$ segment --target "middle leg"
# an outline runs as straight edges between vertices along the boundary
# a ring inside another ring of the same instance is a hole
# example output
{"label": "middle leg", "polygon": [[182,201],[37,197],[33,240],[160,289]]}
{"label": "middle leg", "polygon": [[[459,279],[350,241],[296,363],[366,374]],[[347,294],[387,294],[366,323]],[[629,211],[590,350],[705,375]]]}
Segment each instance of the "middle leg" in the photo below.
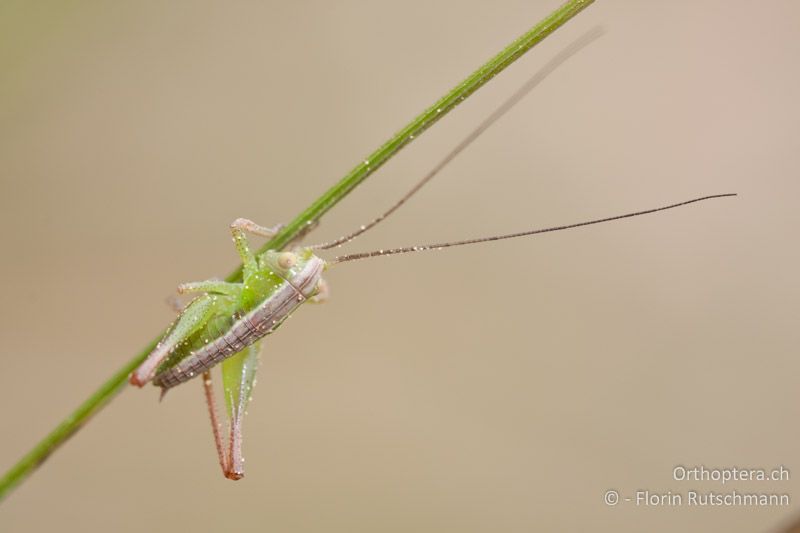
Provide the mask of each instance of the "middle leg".
{"label": "middle leg", "polygon": [[194,292],[217,293],[232,296],[238,296],[241,291],[241,283],[234,283],[218,280],[207,280],[205,281],[184,283],[178,286],[177,291],[180,294],[184,294],[188,292]]}

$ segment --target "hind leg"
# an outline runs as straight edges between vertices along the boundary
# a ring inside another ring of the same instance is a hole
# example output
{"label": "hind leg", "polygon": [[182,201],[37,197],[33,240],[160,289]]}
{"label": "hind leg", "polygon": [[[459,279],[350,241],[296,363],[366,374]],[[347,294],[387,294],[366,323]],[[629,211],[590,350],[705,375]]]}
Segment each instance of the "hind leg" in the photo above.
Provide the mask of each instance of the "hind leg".
{"label": "hind leg", "polygon": [[203,372],[203,384],[205,396],[210,418],[214,440],[220,466],[225,476],[230,470],[230,460],[221,435],[221,426],[217,409],[216,401],[213,389],[213,384],[210,371]]}
{"label": "hind leg", "polygon": [[228,422],[227,444],[224,438],[216,403],[210,372],[205,372],[203,376],[203,385],[219,462],[225,477],[232,480],[241,479],[244,475],[244,460],[242,452],[243,434],[242,427],[246,408],[251,396],[255,381],[260,343],[255,343],[221,363],[224,397]]}

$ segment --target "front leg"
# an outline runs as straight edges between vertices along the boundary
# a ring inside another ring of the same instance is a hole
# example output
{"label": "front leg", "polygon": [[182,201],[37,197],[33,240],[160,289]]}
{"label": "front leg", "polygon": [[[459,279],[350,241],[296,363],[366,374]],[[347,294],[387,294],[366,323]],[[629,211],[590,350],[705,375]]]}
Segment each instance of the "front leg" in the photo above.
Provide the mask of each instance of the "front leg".
{"label": "front leg", "polygon": [[265,237],[273,237],[282,229],[283,223],[271,228],[260,226],[251,220],[244,218],[238,218],[231,223],[231,233],[233,236],[233,242],[244,266],[243,274],[245,279],[255,272],[258,267],[256,263],[256,257],[250,249],[250,244],[247,240],[246,232]]}
{"label": "front leg", "polygon": [[256,259],[250,248],[245,232],[248,232],[257,235],[271,238],[283,227],[282,223],[272,228],[261,226],[248,219],[242,218],[238,218],[232,223],[230,227],[234,243],[243,263],[243,274],[245,278],[252,274],[256,271],[257,267]]}

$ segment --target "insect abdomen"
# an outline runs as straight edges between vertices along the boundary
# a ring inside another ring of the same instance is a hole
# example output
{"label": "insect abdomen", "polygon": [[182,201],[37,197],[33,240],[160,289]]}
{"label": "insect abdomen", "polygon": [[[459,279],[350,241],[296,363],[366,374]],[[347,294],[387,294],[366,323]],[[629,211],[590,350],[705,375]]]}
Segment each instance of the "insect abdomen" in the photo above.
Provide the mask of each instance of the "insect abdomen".
{"label": "insect abdomen", "polygon": [[232,356],[271,332],[300,305],[313,295],[319,282],[325,263],[314,256],[297,275],[292,278],[292,283],[286,282],[261,304],[246,315],[235,321],[228,331],[211,342],[193,352],[175,365],[160,373],[154,379],[154,384],[167,389],[191,379],[225,359]]}

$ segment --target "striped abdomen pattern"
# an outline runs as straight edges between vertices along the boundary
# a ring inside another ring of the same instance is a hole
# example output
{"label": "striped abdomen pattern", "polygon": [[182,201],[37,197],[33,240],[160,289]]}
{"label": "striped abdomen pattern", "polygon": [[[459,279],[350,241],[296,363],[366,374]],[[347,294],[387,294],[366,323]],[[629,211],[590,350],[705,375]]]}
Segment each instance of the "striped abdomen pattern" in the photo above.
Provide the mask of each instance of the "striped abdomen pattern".
{"label": "striped abdomen pattern", "polygon": [[247,314],[235,321],[226,333],[193,352],[175,365],[155,376],[153,383],[166,390],[191,379],[229,357],[234,355],[271,332],[300,305],[313,295],[320,280],[324,267],[324,262],[316,257],[312,257],[297,274],[285,282],[268,298]]}

